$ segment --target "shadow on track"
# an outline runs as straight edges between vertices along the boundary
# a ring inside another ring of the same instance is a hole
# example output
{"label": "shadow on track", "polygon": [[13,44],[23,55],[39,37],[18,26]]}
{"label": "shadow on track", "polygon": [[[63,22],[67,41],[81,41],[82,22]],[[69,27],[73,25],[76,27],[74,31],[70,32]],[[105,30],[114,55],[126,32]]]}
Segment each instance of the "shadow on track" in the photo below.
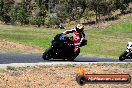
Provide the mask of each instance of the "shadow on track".
{"label": "shadow on track", "polygon": [[98,62],[96,61],[79,61],[73,60],[75,61],[70,61],[59,59],[53,59],[51,60],[45,60],[43,61],[50,62]]}
{"label": "shadow on track", "polygon": [[[91,58],[87,57],[78,57],[74,60],[76,61],[68,61],[57,59],[52,59],[48,61],[47,60],[43,60],[41,57],[41,55],[37,55],[27,54],[23,54],[9,53],[1,53],[0,56],[0,64],[4,64],[17,63],[44,63],[57,62],[55,63],[60,62],[121,62],[117,59],[107,58],[95,58],[89,57]],[[132,60],[125,60],[122,62],[132,62]]]}

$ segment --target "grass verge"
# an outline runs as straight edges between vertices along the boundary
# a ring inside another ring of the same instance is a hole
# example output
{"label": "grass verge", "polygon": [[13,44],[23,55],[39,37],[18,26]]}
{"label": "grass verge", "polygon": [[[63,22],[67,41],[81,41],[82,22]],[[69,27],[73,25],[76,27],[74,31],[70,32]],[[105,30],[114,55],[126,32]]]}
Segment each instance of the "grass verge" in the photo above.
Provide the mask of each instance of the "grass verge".
{"label": "grass verge", "polygon": [[[117,58],[120,54],[122,52],[125,50],[127,42],[132,41],[132,16],[129,16],[125,22],[118,23],[111,26],[105,29],[100,29],[102,28],[97,29],[93,29],[87,30],[85,31],[86,35],[86,37],[88,40],[88,45],[85,46],[81,48],[81,55],[85,56],[89,56],[106,57],[110,57]],[[54,29],[50,29],[30,27],[25,27],[6,25],[0,25],[0,39],[4,39],[10,41],[18,42],[24,44],[32,46],[46,49],[47,48],[50,46],[50,43],[53,37],[58,33],[60,33],[64,31],[65,30]]]}

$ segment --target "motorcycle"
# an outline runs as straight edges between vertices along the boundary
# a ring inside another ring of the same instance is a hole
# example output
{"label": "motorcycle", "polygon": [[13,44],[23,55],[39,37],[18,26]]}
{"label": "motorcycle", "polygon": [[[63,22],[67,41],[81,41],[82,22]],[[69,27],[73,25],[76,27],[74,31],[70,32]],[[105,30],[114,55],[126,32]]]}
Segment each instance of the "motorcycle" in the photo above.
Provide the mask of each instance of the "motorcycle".
{"label": "motorcycle", "polygon": [[[61,59],[70,61],[74,61],[75,58],[79,55],[80,51],[80,47],[81,47],[87,44],[87,40],[85,38],[80,45],[81,46],[75,46],[73,40],[72,42],[72,37],[68,37],[68,36],[63,34],[62,32],[61,34],[57,34],[53,39],[51,42],[51,46],[43,53],[42,58],[45,60],[50,60],[51,58],[56,59]],[[76,47],[76,53],[74,50]]]}
{"label": "motorcycle", "polygon": [[127,50],[122,53],[119,57],[119,60],[122,61],[126,59],[132,59],[132,42],[128,42],[127,46]]}

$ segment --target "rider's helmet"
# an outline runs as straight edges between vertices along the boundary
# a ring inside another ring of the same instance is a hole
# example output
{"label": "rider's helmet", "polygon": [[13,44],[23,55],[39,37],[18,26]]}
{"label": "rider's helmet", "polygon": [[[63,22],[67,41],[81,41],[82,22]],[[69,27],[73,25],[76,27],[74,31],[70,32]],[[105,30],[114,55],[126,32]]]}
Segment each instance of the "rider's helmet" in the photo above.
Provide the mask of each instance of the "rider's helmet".
{"label": "rider's helmet", "polygon": [[84,26],[81,24],[77,24],[76,28],[77,32],[83,32]]}
{"label": "rider's helmet", "polygon": [[127,50],[128,49],[132,50],[132,42],[128,42],[127,46]]}

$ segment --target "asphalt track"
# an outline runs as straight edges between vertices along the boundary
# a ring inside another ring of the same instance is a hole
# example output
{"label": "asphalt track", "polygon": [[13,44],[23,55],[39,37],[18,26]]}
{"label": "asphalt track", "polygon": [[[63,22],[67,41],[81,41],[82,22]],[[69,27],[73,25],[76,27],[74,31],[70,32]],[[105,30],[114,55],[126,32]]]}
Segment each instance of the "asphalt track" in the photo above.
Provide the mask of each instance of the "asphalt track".
{"label": "asphalt track", "polygon": [[48,65],[63,64],[78,64],[82,63],[80,64],[93,63],[123,63],[132,62],[132,60],[131,59],[127,59],[123,61],[119,61],[118,59],[110,58],[102,58],[86,57],[82,57],[78,56],[75,60],[76,61],[71,61],[57,60],[58,59],[54,60],[49,60],[51,61],[43,60],[41,57],[41,55],[25,54],[8,53],[0,53],[0,68],[4,68],[8,66],[13,66],[18,67],[27,66],[42,65]]}

